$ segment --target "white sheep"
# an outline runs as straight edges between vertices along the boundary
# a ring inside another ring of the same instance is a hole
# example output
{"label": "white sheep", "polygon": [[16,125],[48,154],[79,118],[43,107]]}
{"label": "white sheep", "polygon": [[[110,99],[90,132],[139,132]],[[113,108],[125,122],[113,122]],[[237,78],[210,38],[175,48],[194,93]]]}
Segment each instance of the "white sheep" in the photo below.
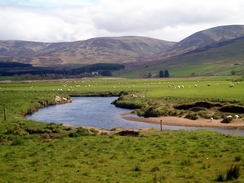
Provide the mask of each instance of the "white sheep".
{"label": "white sheep", "polygon": [[230,84],[229,88],[230,87],[234,87],[234,84]]}
{"label": "white sheep", "polygon": [[229,118],[233,118],[232,117],[231,115],[229,115],[225,117]]}
{"label": "white sheep", "polygon": [[213,117],[210,118],[211,120],[212,123],[214,119],[213,118]]}
{"label": "white sheep", "polygon": [[239,115],[235,115],[235,118],[238,119],[239,117]]}

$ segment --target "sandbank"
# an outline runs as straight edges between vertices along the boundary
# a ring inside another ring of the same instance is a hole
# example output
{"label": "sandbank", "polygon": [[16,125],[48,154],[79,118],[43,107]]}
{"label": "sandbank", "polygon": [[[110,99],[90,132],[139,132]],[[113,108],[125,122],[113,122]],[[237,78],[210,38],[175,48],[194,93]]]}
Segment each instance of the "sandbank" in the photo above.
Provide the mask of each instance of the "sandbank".
{"label": "sandbank", "polygon": [[138,122],[150,123],[154,124],[158,124],[160,125],[162,119],[162,123],[163,125],[176,126],[197,127],[212,127],[219,128],[238,129],[243,129],[244,131],[244,120],[242,119],[234,119],[229,123],[221,123],[222,119],[215,119],[213,120],[209,119],[205,119],[201,118],[196,120],[192,120],[182,117],[169,116],[155,117],[150,117],[146,118],[138,117],[137,116],[133,117],[131,114],[129,115],[125,113],[126,114],[122,114],[122,118],[123,118],[127,120]]}

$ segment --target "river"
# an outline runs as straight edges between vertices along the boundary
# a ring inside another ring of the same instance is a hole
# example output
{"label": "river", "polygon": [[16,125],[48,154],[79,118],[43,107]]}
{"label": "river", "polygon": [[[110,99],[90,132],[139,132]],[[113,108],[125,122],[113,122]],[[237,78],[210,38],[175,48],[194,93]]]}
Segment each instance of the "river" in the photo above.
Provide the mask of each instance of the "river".
{"label": "river", "polygon": [[[131,110],[126,109],[118,108],[110,103],[118,97],[72,97],[72,103],[66,103],[68,104],[50,106],[45,108],[40,109],[36,112],[32,114],[26,116],[27,119],[33,120],[41,122],[52,122],[60,124],[66,124],[76,126],[86,126],[110,130],[114,128],[121,127],[127,129],[155,128],[159,129],[160,127],[159,125],[140,122],[129,121],[122,118],[120,114],[131,112]],[[172,126],[164,125],[162,129],[177,130],[182,130],[180,129],[189,130],[204,129],[208,129],[216,131],[227,134],[234,134],[244,136],[244,130],[230,129],[209,128],[191,127]]]}

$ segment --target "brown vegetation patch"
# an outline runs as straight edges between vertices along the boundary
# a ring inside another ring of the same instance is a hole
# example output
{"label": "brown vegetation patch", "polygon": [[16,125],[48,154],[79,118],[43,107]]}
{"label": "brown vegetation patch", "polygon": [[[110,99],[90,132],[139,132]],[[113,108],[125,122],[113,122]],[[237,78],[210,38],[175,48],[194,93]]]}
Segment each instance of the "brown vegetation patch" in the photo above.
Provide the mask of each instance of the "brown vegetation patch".
{"label": "brown vegetation patch", "polygon": [[186,104],[173,107],[176,109],[182,110],[186,110],[197,107],[201,107],[209,109],[215,107],[222,107],[222,105],[220,104],[214,104],[207,102],[197,102],[194,104]]}
{"label": "brown vegetation patch", "polygon": [[120,131],[118,134],[121,136],[127,136],[138,137],[139,136],[139,132],[138,131],[130,130],[126,130],[124,131]]}
{"label": "brown vegetation patch", "polygon": [[225,106],[219,109],[221,110],[219,111],[223,112],[238,113],[244,113],[244,107],[238,106]]}

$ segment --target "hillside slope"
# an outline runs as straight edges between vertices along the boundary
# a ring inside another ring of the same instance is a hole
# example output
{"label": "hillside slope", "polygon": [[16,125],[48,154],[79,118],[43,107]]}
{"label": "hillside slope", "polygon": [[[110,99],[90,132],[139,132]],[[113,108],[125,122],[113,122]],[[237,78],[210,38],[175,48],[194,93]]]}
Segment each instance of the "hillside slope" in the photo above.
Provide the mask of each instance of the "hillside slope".
{"label": "hillside slope", "polygon": [[173,57],[179,55],[195,50],[206,47],[206,46],[215,44],[220,43],[224,41],[235,39],[244,36],[244,25],[229,25],[227,26],[222,26],[216,27],[201,31],[198,32],[193,34],[179,42],[174,45],[171,49],[164,51],[163,51],[155,56],[147,58],[146,60],[148,61],[153,60],[161,60],[167,58]]}
{"label": "hillside slope", "polygon": [[84,65],[103,62],[116,63],[139,62],[143,56],[155,55],[163,50],[166,50],[172,47],[176,43],[161,40],[144,37],[132,37],[111,37],[95,38],[83,41],[70,42],[52,43],[44,43],[21,41],[0,41],[0,60],[14,61],[31,64],[35,66],[50,66],[66,64],[80,64]]}
{"label": "hillside slope", "polygon": [[154,74],[158,74],[160,70],[168,69],[171,77],[202,76],[212,76],[210,75],[227,76],[235,75],[244,76],[244,37],[239,38],[233,39],[217,43],[200,48],[184,54],[169,58],[152,62],[151,61],[149,67],[145,68],[145,66],[138,66],[131,67],[129,72],[121,73],[121,77],[124,76],[132,76],[136,77],[143,76],[147,76],[149,73]]}

